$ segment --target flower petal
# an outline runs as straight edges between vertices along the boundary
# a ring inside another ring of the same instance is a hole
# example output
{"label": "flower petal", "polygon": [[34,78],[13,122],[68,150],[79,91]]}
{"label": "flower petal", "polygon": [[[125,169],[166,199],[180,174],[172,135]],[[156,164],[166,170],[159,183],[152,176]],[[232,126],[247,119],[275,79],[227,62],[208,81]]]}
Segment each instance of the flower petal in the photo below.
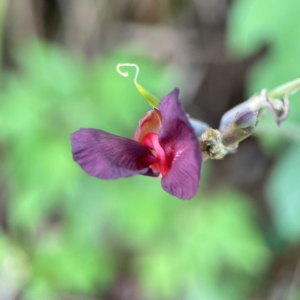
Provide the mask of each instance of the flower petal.
{"label": "flower petal", "polygon": [[125,138],[110,134],[101,130],[85,128],[82,128],[78,131],[74,132],[71,136],[73,158],[81,167],[84,171],[93,176],[103,179],[113,179],[131,176],[135,174],[139,174],[151,176],[156,176],[149,168],[150,164],[154,163],[156,159],[149,149],[135,141]]}
{"label": "flower petal", "polygon": [[165,191],[181,199],[189,199],[196,195],[199,188],[199,184],[202,159],[202,155],[198,141],[178,98],[179,90],[175,88],[175,90],[163,98],[159,106],[159,109],[162,115],[163,123],[161,128],[158,134],[160,143],[165,152],[170,168],[168,172],[162,179],[162,186]]}
{"label": "flower petal", "polygon": [[158,133],[159,129],[161,128],[162,122],[162,117],[160,111],[156,108],[154,108],[154,109],[150,111],[141,119],[134,135],[134,140],[140,142],[140,144],[146,134],[151,133]]}

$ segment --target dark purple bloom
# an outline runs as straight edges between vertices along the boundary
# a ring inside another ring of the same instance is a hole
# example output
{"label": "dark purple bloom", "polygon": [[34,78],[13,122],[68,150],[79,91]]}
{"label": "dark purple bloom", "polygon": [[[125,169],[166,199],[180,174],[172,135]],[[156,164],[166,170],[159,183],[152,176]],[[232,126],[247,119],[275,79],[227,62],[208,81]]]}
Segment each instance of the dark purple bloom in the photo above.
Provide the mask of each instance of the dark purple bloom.
{"label": "dark purple bloom", "polygon": [[114,179],[123,177],[127,177],[137,174],[152,176],[162,176],[162,188],[169,193],[182,199],[190,199],[197,193],[199,186],[200,174],[202,159],[199,143],[195,134],[178,99],[179,89],[175,90],[163,98],[159,106],[146,114],[141,120],[134,136],[134,140],[129,139],[110,134],[101,130],[84,128],[77,131],[71,135],[72,149],[74,161],[78,163],[84,171],[93,176],[103,179]]}

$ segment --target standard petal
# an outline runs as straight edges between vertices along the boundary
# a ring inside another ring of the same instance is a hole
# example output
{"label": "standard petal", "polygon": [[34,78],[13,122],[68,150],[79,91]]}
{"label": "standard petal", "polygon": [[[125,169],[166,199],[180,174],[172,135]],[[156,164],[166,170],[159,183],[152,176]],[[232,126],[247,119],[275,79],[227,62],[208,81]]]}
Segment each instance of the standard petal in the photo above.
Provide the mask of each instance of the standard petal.
{"label": "standard petal", "polygon": [[159,109],[162,115],[163,123],[158,135],[159,137],[159,141],[166,154],[167,160],[170,166],[170,170],[168,172],[162,179],[162,186],[165,191],[181,199],[189,199],[196,195],[199,188],[200,173],[201,169],[202,157],[199,143],[195,134],[178,99],[179,90],[175,88],[175,90],[163,98],[159,106]]}
{"label": "standard petal", "polygon": [[113,179],[131,176],[135,174],[139,174],[151,176],[156,176],[148,168],[150,164],[154,163],[156,159],[149,149],[135,141],[125,138],[110,134],[101,130],[85,128],[82,128],[78,131],[74,132],[71,136],[73,158],[81,167],[84,171],[93,176],[103,179]]}

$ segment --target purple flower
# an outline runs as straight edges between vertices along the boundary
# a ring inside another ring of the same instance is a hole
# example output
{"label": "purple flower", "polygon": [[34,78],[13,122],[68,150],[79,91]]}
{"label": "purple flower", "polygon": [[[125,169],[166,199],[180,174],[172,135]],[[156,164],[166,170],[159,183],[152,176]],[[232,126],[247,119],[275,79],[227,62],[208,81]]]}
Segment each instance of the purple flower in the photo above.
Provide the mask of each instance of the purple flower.
{"label": "purple flower", "polygon": [[71,135],[73,158],[81,167],[84,171],[93,176],[103,179],[115,179],[123,177],[128,177],[137,174],[162,177],[161,183],[164,190],[169,193],[181,199],[190,199],[198,192],[199,185],[202,156],[198,140],[189,122],[178,98],[179,90],[175,90],[163,98],[159,105],[158,109],[155,108],[147,113],[141,120],[134,136],[134,140],[110,134],[101,130],[85,128],[82,128]]}

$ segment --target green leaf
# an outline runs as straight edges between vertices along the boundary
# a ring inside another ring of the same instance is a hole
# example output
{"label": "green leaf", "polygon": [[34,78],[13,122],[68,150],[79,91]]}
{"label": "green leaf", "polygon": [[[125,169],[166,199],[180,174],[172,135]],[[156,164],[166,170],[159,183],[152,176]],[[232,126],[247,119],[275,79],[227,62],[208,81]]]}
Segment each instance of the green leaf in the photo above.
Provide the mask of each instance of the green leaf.
{"label": "green leaf", "polygon": [[62,239],[58,233],[54,232],[43,237],[43,239],[36,244],[34,255],[34,260],[32,266],[32,277],[29,285],[34,286],[44,280],[52,291],[61,291],[79,293],[94,294],[99,290],[103,291],[114,277],[114,270],[112,261],[109,257],[109,254],[102,249],[95,247],[91,247],[90,243],[84,243],[81,241],[73,241],[69,239]]}
{"label": "green leaf", "polygon": [[300,221],[299,217],[300,207],[299,171],[300,161],[300,145],[299,143],[293,144],[283,152],[281,156],[276,163],[270,176],[267,187],[267,195],[273,218],[275,227],[282,238],[289,242],[299,241],[300,231]]}
{"label": "green leaf", "polygon": [[[255,224],[253,208],[247,198],[242,194],[225,191],[212,196],[207,195],[203,197],[202,201],[195,199],[187,205],[183,205],[176,215],[165,236],[158,242],[152,245],[136,262],[136,268],[142,283],[148,293],[152,294],[154,299],[160,297],[171,298],[188,291],[192,288],[195,281],[202,284],[198,285],[199,294],[207,290],[216,291],[221,288],[224,293],[222,297],[213,299],[240,299],[244,292],[251,290],[250,278],[259,276],[267,266],[270,253],[260,231]],[[227,276],[225,281],[222,274],[225,267],[227,271]],[[229,286],[235,286],[235,290],[230,290]],[[223,285],[219,286],[222,280]],[[240,280],[241,276],[245,280]]]}

